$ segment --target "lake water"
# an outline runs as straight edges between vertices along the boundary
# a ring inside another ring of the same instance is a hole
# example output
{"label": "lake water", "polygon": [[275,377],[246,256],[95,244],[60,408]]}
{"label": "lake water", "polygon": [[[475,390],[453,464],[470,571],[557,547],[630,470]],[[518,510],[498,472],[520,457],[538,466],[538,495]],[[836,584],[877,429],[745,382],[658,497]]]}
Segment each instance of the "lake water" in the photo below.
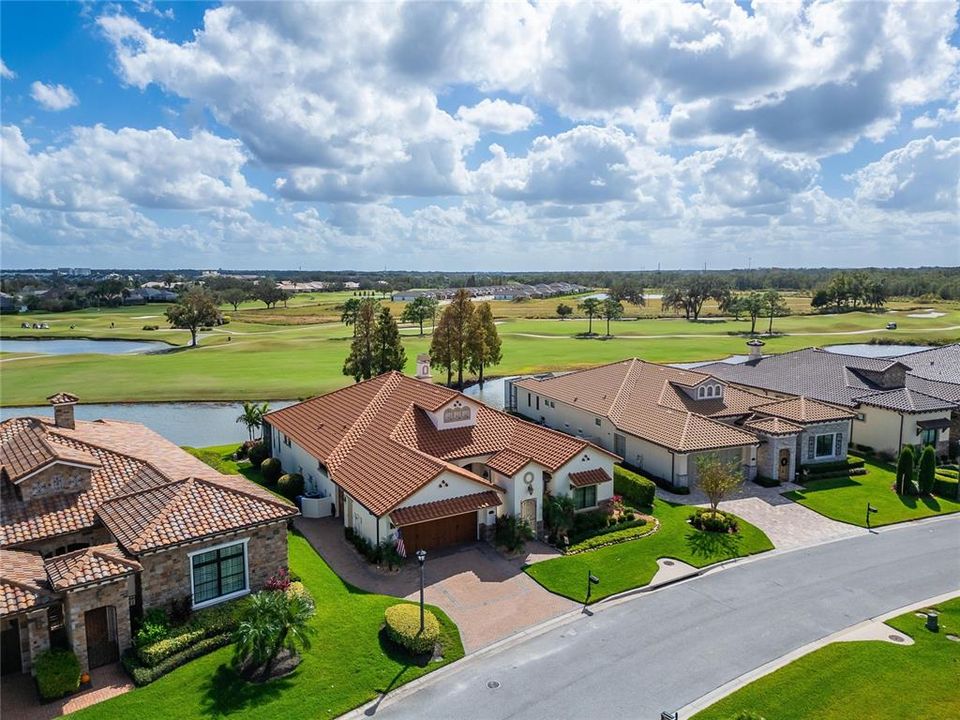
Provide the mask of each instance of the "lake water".
{"label": "lake water", "polygon": [[[242,411],[242,404],[237,403],[187,402],[176,403],[88,404],[75,406],[75,416],[81,420],[110,419],[142,423],[178,445],[206,446],[240,442],[248,438],[245,426],[235,422]],[[52,409],[49,405],[36,407],[0,408],[0,420],[23,415],[52,416]],[[275,410],[291,405],[294,401],[276,401],[270,403],[270,409]]]}
{"label": "lake water", "polygon": [[76,339],[8,339],[0,339],[0,352],[9,352],[33,354],[65,355],[72,354],[105,354],[109,355],[146,353],[170,349],[168,343],[152,341],[102,340]]}
{"label": "lake water", "polygon": [[504,407],[505,396],[504,395],[504,384],[506,380],[511,379],[517,376],[505,377],[485,380],[482,391],[477,383],[468,387],[463,391],[465,395],[480,401],[491,407],[502,410]]}

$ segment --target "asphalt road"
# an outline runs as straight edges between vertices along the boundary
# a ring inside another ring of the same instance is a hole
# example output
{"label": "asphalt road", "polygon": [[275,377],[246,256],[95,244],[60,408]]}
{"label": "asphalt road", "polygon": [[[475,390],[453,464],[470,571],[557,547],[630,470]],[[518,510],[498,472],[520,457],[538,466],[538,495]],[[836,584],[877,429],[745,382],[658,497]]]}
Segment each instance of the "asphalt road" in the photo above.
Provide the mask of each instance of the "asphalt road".
{"label": "asphalt road", "polygon": [[506,718],[545,720],[608,718],[659,719],[661,710],[675,710],[736,678],[798,648],[870,618],[960,588],[960,516],[922,524],[882,530],[879,534],[860,536],[807,549],[761,558],[607,607],[502,650],[473,657],[430,679],[417,691],[365,711],[385,720],[414,719],[496,720]]}

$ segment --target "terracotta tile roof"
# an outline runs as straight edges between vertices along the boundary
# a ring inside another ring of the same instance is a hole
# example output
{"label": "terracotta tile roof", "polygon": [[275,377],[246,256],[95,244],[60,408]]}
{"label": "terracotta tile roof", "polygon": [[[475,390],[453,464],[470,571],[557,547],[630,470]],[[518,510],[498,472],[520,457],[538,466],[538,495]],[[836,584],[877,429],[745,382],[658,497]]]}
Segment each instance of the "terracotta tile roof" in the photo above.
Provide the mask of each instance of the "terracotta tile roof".
{"label": "terracotta tile roof", "polygon": [[[265,415],[268,425],[292,438],[298,445],[325,464],[333,480],[374,515],[381,517],[444,471],[454,472],[492,491],[494,484],[450,462],[455,459],[499,453],[507,449],[554,470],[590,444],[529,423],[481,404],[457,392],[393,372]],[[475,426],[438,431],[427,414],[458,399],[476,409]],[[512,467],[520,460],[513,453],[500,458],[504,468]]]}
{"label": "terracotta tile roof", "polygon": [[907,388],[903,388],[896,390],[867,394],[853,399],[857,405],[864,404],[909,413],[918,413],[942,410],[948,411],[958,407],[955,403],[935,397]]}
{"label": "terracotta tile roof", "polygon": [[575,487],[581,487],[600,484],[604,482],[612,481],[612,479],[605,469],[601,468],[595,468],[589,470],[578,472],[570,473],[569,476],[570,483]]}
{"label": "terracotta tile roof", "polygon": [[[531,378],[517,382],[517,386],[597,415],[606,416],[618,429],[675,451],[686,452],[750,445],[759,442],[753,434],[710,418],[699,412],[700,407],[710,415],[739,415],[749,411],[750,399],[761,400],[759,396],[725,388],[723,400],[693,400],[676,385],[694,386],[710,378],[703,373],[645,362],[634,358],[541,380]],[[697,413],[689,408],[699,408]]]}
{"label": "terracotta tile roof", "polygon": [[4,428],[4,432],[0,433],[0,464],[9,479],[15,483],[46,466],[60,462],[84,465],[92,467],[100,464],[91,454],[81,449],[48,442],[42,423],[33,419],[27,418],[19,422],[10,421],[10,426]]}
{"label": "terracotta tile roof", "polygon": [[115,543],[92,547],[49,558],[44,563],[49,580],[55,589],[61,591],[93,583],[122,578],[143,569],[139,563],[126,557]]}
{"label": "terracotta tile roof", "polygon": [[492,456],[487,460],[486,465],[492,469],[506,476],[512,476],[531,460],[522,454],[510,449],[504,449]]}
{"label": "terracotta tile roof", "polygon": [[111,499],[101,505],[98,512],[100,518],[126,551],[137,554],[242,529],[260,524],[285,520],[298,514],[295,507],[272,496],[270,501],[226,483],[196,478],[190,478]]}
{"label": "terracotta tile roof", "polygon": [[803,427],[777,417],[753,417],[744,423],[744,427],[762,434],[770,436],[783,436],[801,433],[803,431]]}
{"label": "terracotta tile roof", "polygon": [[47,397],[48,402],[54,405],[61,404],[70,404],[79,402],[79,398],[72,394],[65,392],[59,392],[55,394]]}
{"label": "terracotta tile roof", "polygon": [[42,556],[35,552],[0,549],[0,590],[2,594],[0,601],[0,615],[4,616],[15,613],[22,612],[54,602],[56,598],[49,583]]}
{"label": "terracotta tile roof", "polygon": [[757,405],[754,410],[757,414],[778,417],[789,421],[803,423],[836,421],[849,419],[854,416],[852,412],[804,397],[797,397],[783,400],[769,402]]}
{"label": "terracotta tile roof", "polygon": [[478,493],[421,504],[402,507],[392,511],[389,515],[394,525],[403,526],[435,520],[498,506],[502,503],[500,495],[492,490]]}

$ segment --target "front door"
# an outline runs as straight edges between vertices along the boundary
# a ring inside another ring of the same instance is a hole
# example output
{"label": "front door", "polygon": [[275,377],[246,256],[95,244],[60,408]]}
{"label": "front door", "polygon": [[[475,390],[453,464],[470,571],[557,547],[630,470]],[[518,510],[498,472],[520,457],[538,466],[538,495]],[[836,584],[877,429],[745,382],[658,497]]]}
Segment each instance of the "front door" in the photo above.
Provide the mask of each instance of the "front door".
{"label": "front door", "polygon": [[15,618],[4,622],[0,643],[0,671],[4,675],[22,672],[19,627],[18,622]]}
{"label": "front door", "polygon": [[521,503],[521,519],[527,522],[531,529],[535,532],[537,527],[536,520],[536,498],[524,500]]}
{"label": "front door", "polygon": [[776,477],[775,479],[781,482],[793,480],[789,476],[789,472],[790,452],[789,448],[781,448],[779,451],[778,466],[776,470]]}
{"label": "front door", "polygon": [[115,632],[115,609],[111,606],[104,606],[85,613],[84,621],[87,641],[88,663],[90,670],[119,660],[119,655]]}

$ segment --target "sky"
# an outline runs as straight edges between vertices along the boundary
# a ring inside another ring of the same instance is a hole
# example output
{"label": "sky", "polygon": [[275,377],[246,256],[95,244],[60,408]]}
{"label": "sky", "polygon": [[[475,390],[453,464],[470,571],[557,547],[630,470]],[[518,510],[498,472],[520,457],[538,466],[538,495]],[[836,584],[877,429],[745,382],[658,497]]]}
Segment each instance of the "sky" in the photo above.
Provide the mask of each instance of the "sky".
{"label": "sky", "polygon": [[438,3],[165,3],[140,0],[127,3],[4,2],[0,7],[0,171],[0,264],[5,267],[486,270],[490,271],[685,268],[960,265],[960,38],[957,3],[808,2]]}

